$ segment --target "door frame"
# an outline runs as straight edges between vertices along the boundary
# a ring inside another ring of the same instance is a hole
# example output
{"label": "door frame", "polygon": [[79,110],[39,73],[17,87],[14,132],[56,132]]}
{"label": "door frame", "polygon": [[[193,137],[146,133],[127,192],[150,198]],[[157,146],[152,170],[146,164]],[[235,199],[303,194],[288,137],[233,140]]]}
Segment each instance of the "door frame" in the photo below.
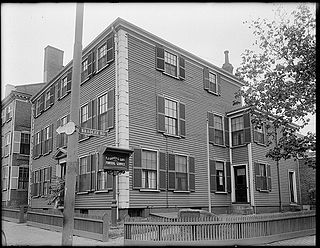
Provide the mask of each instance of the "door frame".
{"label": "door frame", "polygon": [[250,203],[249,192],[249,177],[248,164],[246,163],[240,163],[238,164],[232,164],[231,167],[231,188],[232,186],[231,195],[231,199],[232,203],[234,203],[236,202],[235,193],[235,179],[234,168],[237,167],[241,166],[245,166],[246,174],[247,193],[247,199],[248,203]]}

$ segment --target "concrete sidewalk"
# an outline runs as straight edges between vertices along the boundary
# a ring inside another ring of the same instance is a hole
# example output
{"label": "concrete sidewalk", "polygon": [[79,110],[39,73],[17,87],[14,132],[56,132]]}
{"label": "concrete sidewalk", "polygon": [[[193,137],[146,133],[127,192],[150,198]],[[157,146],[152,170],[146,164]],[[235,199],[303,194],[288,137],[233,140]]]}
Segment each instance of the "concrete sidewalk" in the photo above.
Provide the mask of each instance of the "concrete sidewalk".
{"label": "concrete sidewalk", "polygon": [[[62,233],[54,231],[47,230],[35,227],[29,226],[26,223],[20,224],[3,220],[2,221],[2,229],[5,233],[7,241],[7,246],[61,246]],[[104,242],[92,239],[74,236],[73,241],[73,246],[124,246],[124,241],[123,237],[115,239],[109,239],[109,242]],[[315,238],[315,234],[311,236],[309,236],[286,240],[275,242],[268,244],[264,244],[264,246],[316,246]]]}
{"label": "concrete sidewalk", "polygon": [[[2,229],[5,233],[8,246],[61,246],[62,236],[61,232],[52,231],[30,226],[29,227],[26,223],[20,224],[3,220],[2,221]],[[73,239],[73,246],[124,246],[123,237],[115,239],[111,239],[107,242],[97,241],[99,240],[90,239],[82,237],[74,236]]]}

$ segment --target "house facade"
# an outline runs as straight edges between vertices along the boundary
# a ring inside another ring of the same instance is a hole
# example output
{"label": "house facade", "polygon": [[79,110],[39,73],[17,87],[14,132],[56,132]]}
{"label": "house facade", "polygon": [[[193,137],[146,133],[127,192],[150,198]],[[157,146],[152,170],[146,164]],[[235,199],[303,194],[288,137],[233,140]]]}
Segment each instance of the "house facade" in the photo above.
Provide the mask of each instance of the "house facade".
{"label": "house facade", "polygon": [[[80,92],[80,127],[107,131],[107,135],[99,137],[79,133],[79,164],[76,189],[75,209],[81,213],[100,214],[110,210],[113,193],[116,190],[118,215],[140,216],[150,212],[172,211],[182,208],[210,209],[217,213],[229,213],[244,206],[253,212],[279,211],[277,172],[274,162],[265,159],[266,147],[253,139],[256,135],[251,125],[246,109],[233,106],[234,94],[244,84],[232,74],[232,66],[229,62],[228,52],[225,52],[225,64],[220,68],[120,18],[118,18],[83,50]],[[65,133],[57,134],[56,129],[69,122],[70,97],[72,77],[72,60],[32,98],[33,107],[32,128],[32,148],[29,203],[31,207],[45,209],[54,207],[47,204],[46,196],[51,192],[49,186],[55,176],[64,177],[66,169],[68,137]],[[116,177],[116,189],[112,187],[112,178],[105,170],[105,164],[99,159],[101,148],[109,148],[133,150],[129,160],[129,170]],[[295,193],[298,189],[296,163],[287,161],[280,171],[283,206],[288,208],[293,204],[299,204],[298,194],[295,199],[289,199],[289,171],[294,171]],[[263,131],[258,134],[260,143]]]}
{"label": "house facade", "polygon": [[2,169],[1,173],[2,177],[2,206],[17,206],[27,204],[28,195],[29,173],[30,138],[31,124],[31,106],[30,99],[33,93],[35,93],[44,86],[43,82],[38,84],[32,84],[16,86],[11,85],[7,85],[6,89],[7,93],[5,97],[1,102],[2,110],[2,126],[1,130],[2,138],[2,146],[1,161]]}

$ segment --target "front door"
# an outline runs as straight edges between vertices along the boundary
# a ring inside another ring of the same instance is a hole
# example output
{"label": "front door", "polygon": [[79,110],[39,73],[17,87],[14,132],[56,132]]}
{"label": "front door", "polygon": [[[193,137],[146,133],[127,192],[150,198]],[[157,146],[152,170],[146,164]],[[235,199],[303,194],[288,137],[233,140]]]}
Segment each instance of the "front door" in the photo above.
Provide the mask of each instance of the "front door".
{"label": "front door", "polygon": [[246,172],[246,166],[244,165],[242,166],[236,166],[234,167],[235,183],[235,198],[236,202],[241,203],[247,203],[247,191]]}

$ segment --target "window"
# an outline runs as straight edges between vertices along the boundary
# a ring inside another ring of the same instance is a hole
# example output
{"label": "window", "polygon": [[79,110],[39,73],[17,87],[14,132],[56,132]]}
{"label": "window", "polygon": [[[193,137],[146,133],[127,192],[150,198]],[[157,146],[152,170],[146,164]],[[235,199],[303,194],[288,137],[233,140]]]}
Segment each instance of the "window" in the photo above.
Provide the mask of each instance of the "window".
{"label": "window", "polygon": [[209,91],[215,93],[217,93],[217,78],[216,74],[213,73],[209,73]]}
{"label": "window", "polygon": [[45,94],[45,108],[49,107],[51,100],[51,91],[47,91]]}
{"label": "window", "polygon": [[6,107],[5,111],[6,109],[6,121],[11,120],[12,116],[12,103],[11,103]]}
{"label": "window", "polygon": [[262,124],[260,127],[256,126],[258,127],[254,127],[254,141],[260,143],[260,144],[264,144],[265,142],[265,135],[264,130],[265,126]]}
{"label": "window", "polygon": [[169,134],[176,135],[178,135],[178,124],[177,115],[178,117],[177,110],[177,102],[166,99],[165,100],[165,132]]}
{"label": "window", "polygon": [[28,133],[21,133],[21,138],[20,149],[20,153],[22,154],[29,155],[30,153],[30,134]]}
{"label": "window", "polygon": [[43,170],[42,168],[43,174],[43,181],[42,179],[43,187],[43,195],[48,195],[50,192],[49,188],[50,186],[50,173],[49,168],[44,168]]}
{"label": "window", "polygon": [[[59,148],[61,147],[65,147],[67,146],[68,138],[67,134],[65,133],[58,134],[57,132],[56,142],[56,146]],[[69,121],[69,115],[67,115],[57,120],[57,128],[61,126],[62,126],[66,125]]]}
{"label": "window", "polygon": [[290,199],[290,203],[297,203],[297,193],[296,182],[296,178],[295,171],[291,171],[287,172],[289,173],[289,189]]}
{"label": "window", "polygon": [[176,155],[176,190],[187,191],[188,189],[188,178],[187,161],[187,157],[185,156]]}
{"label": "window", "polygon": [[83,192],[93,190],[95,190],[96,186],[96,154],[92,154],[85,157],[81,157],[79,160],[79,169],[78,186],[78,190],[79,192]]}
{"label": "window", "polygon": [[108,188],[108,179],[112,179],[109,177],[108,178],[108,173],[104,171],[99,171],[98,174],[98,190],[106,190],[110,188],[109,186]]}
{"label": "window", "polygon": [[224,145],[223,130],[223,120],[222,116],[216,115],[214,115],[214,143],[217,144]]}
{"label": "window", "polygon": [[40,131],[36,133],[34,137],[34,143],[33,152],[33,156],[34,158],[40,156],[41,154],[41,131]]}
{"label": "window", "polygon": [[37,101],[36,108],[36,113],[37,117],[41,112],[43,103],[43,98],[40,96]]}
{"label": "window", "polygon": [[19,167],[19,174],[18,189],[23,189],[27,190],[28,189],[29,175],[29,169],[26,167]]}
{"label": "window", "polygon": [[176,77],[177,75],[177,56],[170,53],[166,51],[165,52],[165,72],[171,75]]}
{"label": "window", "polygon": [[157,189],[157,152],[154,151],[142,150],[142,161],[141,159],[142,165],[141,163],[142,171],[142,188],[149,189]]}
{"label": "window", "polygon": [[240,145],[244,143],[243,123],[243,116],[239,116],[239,117],[232,118],[231,121],[232,139],[232,143],[235,147],[235,145]]}
{"label": "window", "polygon": [[5,166],[2,166],[2,190],[6,190],[8,187],[9,170],[8,167],[9,169],[8,165],[3,165]]}
{"label": "window", "polygon": [[33,196],[37,196],[40,195],[40,170],[36,170],[38,171],[34,171],[33,183],[32,190],[32,194]]}
{"label": "window", "polygon": [[49,126],[43,129],[43,139],[42,139],[43,141],[42,154],[46,154],[50,152],[51,150],[52,152],[52,147],[51,143],[52,139],[52,126]]}
{"label": "window", "polygon": [[68,86],[68,83],[67,76],[63,78],[61,82],[61,96],[62,96],[66,95]]}
{"label": "window", "polygon": [[[82,107],[81,106],[80,113],[80,126],[85,128],[88,127],[92,127],[90,126],[89,125],[89,105],[87,104]],[[82,134],[79,135],[79,140],[81,140],[87,138],[87,136]]]}
{"label": "window", "polygon": [[106,55],[107,53],[106,48],[106,44],[102,45],[98,50],[98,70],[99,70],[104,67],[107,63],[106,62]]}
{"label": "window", "polygon": [[107,113],[108,106],[107,105],[107,94],[104,95],[98,98],[98,109],[99,107],[98,113],[99,117],[98,118],[98,129],[101,130],[105,130],[109,129],[106,127],[108,126]]}
{"label": "window", "polygon": [[11,132],[9,132],[5,134],[5,138],[4,149],[4,157],[9,155],[10,151],[11,137]]}
{"label": "window", "polygon": [[216,179],[217,187],[217,191],[225,192],[225,172],[224,163],[222,162],[216,161],[216,165],[215,163],[216,169]]}
{"label": "window", "polygon": [[81,81],[84,81],[88,76],[88,59],[87,59],[83,61],[82,64],[81,77]]}
{"label": "window", "polygon": [[272,187],[271,182],[271,168],[269,164],[263,163],[254,163],[255,165],[256,183],[256,189],[259,191],[264,191],[266,192],[271,191]]}

